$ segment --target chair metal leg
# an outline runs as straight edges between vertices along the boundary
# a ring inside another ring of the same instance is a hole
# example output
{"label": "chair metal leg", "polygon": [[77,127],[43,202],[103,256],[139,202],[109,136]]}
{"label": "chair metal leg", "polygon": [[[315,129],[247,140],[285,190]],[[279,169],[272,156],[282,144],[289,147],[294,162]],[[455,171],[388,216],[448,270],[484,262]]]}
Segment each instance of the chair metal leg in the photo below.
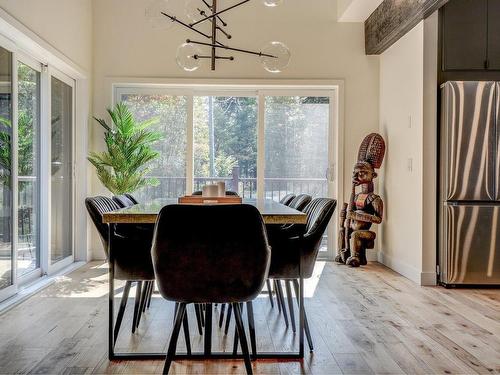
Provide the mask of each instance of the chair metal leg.
{"label": "chair metal leg", "polygon": [[252,301],[248,301],[247,303],[246,301],[247,312],[247,316],[249,329],[252,352],[253,359],[255,359],[257,354],[256,341],[255,322],[254,320],[253,305]]}
{"label": "chair metal leg", "polygon": [[271,279],[266,279],[266,286],[268,291],[269,301],[270,299],[271,308],[274,308],[274,305],[272,291],[270,280]]}
{"label": "chair metal leg", "polygon": [[275,280],[276,282],[277,291],[279,302],[277,302],[281,304],[281,308],[285,322],[285,324],[287,328],[289,327],[288,316],[284,298],[284,295],[281,283],[281,280]]}
{"label": "chair metal leg", "polygon": [[219,320],[219,328],[221,328],[223,324],[224,316],[226,305],[224,302],[221,306],[221,308]]}
{"label": "chair metal leg", "polygon": [[183,328],[186,346],[188,356],[189,355],[191,355],[191,349],[190,336],[188,320],[188,317],[187,308],[185,314],[184,312],[183,323]]}
{"label": "chair metal leg", "polygon": [[123,318],[126,307],[127,302],[129,293],[131,287],[132,281],[126,281],[124,288],[122,297],[118,313],[114,330],[114,342],[116,342],[119,331]]}
{"label": "chair metal leg", "polygon": [[205,323],[204,350],[204,354],[207,355],[211,354],[212,342],[212,315],[213,311],[212,304],[208,302],[205,306]]}
{"label": "chair metal leg", "polygon": [[186,309],[186,304],[181,302],[178,306],[175,316],[174,325],[170,338],[169,345],[164,366],[163,370],[163,374],[168,374],[171,364],[175,356],[176,348],[181,325],[183,321],[185,315]]}
{"label": "chair metal leg", "polygon": [[233,305],[231,304],[229,304],[227,312],[226,322],[225,327],[224,334],[227,335],[228,333],[230,323],[231,319],[231,314],[233,309]]}
{"label": "chair metal leg", "polygon": [[238,336],[241,346],[247,374],[253,374],[248,345],[244,328],[241,311],[240,305],[237,303],[233,303],[233,307],[235,318],[235,323],[237,327]]}
{"label": "chair metal leg", "polygon": [[137,326],[138,317],[139,309],[141,298],[142,285],[142,281],[138,281],[136,285],[136,294],[135,299],[134,312],[132,326],[132,333],[135,333]]}
{"label": "chair metal leg", "polygon": [[142,314],[145,310],[145,308],[147,301],[147,292],[149,288],[149,281],[145,281],[142,289],[138,314],[137,318],[136,327],[137,328],[138,328],[142,315]]}
{"label": "chair metal leg", "polygon": [[[304,329],[308,343],[310,351],[312,352],[314,350],[312,337],[310,331],[306,313],[304,311]],[[294,287],[296,295],[298,296],[299,294],[299,284],[298,280],[294,279],[293,282]],[[298,299],[297,301],[297,305],[299,303]]]}
{"label": "chair metal leg", "polygon": [[236,356],[237,354],[239,338],[238,337],[238,331],[236,325],[235,326],[234,334],[233,349],[233,356]]}
{"label": "chair metal leg", "polygon": [[202,335],[203,333],[203,329],[201,319],[202,311],[201,313],[201,308],[199,304],[194,304],[196,317],[198,329],[199,334]]}
{"label": "chair metal leg", "polygon": [[281,313],[282,309],[281,303],[280,302],[278,286],[278,280],[273,280],[274,285],[274,289],[276,296],[276,301],[278,308],[278,313]]}
{"label": "chair metal leg", "polygon": [[287,297],[289,310],[292,329],[293,333],[297,332],[296,331],[295,317],[293,303],[293,297],[291,289],[291,280],[284,280],[285,284]]}
{"label": "chair metal leg", "polygon": [[149,309],[151,304],[152,296],[154,289],[155,282],[153,279],[151,282],[150,280],[150,285],[148,294],[147,305],[146,307]]}

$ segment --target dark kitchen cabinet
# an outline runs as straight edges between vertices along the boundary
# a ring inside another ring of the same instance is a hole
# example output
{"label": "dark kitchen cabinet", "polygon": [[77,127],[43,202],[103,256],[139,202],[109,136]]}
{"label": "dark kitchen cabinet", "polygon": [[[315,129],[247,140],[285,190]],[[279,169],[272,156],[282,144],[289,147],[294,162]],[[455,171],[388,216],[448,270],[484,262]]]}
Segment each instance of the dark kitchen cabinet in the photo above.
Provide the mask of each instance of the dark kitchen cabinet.
{"label": "dark kitchen cabinet", "polygon": [[488,69],[495,70],[500,70],[500,0],[489,0],[488,3]]}
{"label": "dark kitchen cabinet", "polygon": [[443,8],[443,70],[480,70],[485,69],[485,63],[487,59],[487,16],[488,0],[450,0]]}

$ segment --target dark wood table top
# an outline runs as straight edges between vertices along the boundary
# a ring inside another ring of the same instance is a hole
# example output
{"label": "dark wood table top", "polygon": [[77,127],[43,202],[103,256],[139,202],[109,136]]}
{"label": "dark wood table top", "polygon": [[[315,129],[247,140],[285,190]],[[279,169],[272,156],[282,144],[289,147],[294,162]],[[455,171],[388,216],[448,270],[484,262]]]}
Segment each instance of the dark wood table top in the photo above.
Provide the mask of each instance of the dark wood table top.
{"label": "dark wood table top", "polygon": [[[168,199],[157,199],[150,202],[139,204],[129,207],[106,213],[103,216],[103,223],[133,223],[137,224],[144,223],[155,223],[158,214],[162,207],[166,205],[179,203],[175,197]],[[275,201],[268,199],[259,200],[257,199],[243,199],[243,203],[252,205],[257,207],[263,217],[265,224],[305,224],[307,220],[306,214]]]}

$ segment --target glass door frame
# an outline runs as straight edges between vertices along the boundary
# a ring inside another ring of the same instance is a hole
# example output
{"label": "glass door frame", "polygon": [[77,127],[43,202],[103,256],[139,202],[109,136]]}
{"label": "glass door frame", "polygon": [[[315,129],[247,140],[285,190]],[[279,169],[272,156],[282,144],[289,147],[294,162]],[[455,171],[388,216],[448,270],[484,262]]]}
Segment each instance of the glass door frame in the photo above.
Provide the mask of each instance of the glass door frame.
{"label": "glass door frame", "polygon": [[[15,147],[16,147],[15,157],[16,161],[15,180],[15,192],[16,196],[15,200],[16,218],[16,245],[15,249],[16,257],[16,281],[21,285],[31,282],[42,276],[44,267],[42,262],[43,254],[41,243],[41,235],[43,231],[41,214],[42,198],[41,191],[42,179],[41,168],[42,164],[41,159],[42,152],[41,144],[42,124],[43,120],[42,113],[42,99],[44,91],[43,78],[43,68],[41,63],[25,54],[21,52],[17,52],[15,62],[13,69],[16,75],[15,82],[16,87],[15,94],[15,111],[13,106],[15,115],[16,133]],[[40,74],[39,89],[39,99],[38,128],[36,132],[37,148],[36,152],[38,160],[37,163],[37,175],[38,189],[37,193],[38,197],[37,218],[36,216],[38,235],[37,244],[38,260],[39,266],[35,269],[22,276],[17,277],[17,269],[18,233],[18,214],[17,216],[19,202],[18,191],[19,178],[18,171],[18,106],[18,74],[19,62],[34,70]]]}
{"label": "glass door frame", "polygon": [[55,78],[71,87],[72,91],[71,136],[71,176],[72,180],[71,187],[71,200],[70,204],[71,214],[71,246],[72,254],[52,264],[51,259],[52,252],[51,245],[51,203],[52,199],[51,180],[51,150],[51,137],[45,137],[42,143],[44,152],[44,172],[45,180],[43,192],[44,200],[43,211],[45,214],[44,227],[43,229],[45,234],[44,238],[45,254],[44,264],[48,273],[52,274],[72,264],[75,260],[75,230],[74,225],[76,221],[75,203],[76,191],[76,186],[75,182],[76,176],[76,149],[75,134],[76,112],[76,81],[54,68],[50,66],[46,68],[47,104],[45,107],[45,134],[51,134],[52,128],[51,121],[52,115],[52,108],[51,104],[52,94],[52,78]]}
{"label": "glass door frame", "polygon": [[[194,133],[193,104],[195,96],[234,96],[257,97],[258,120],[257,125],[257,198],[264,198],[265,188],[265,96],[312,96],[329,98],[329,114],[330,112],[328,135],[329,167],[326,172],[328,187],[328,196],[336,199],[339,206],[343,201],[343,110],[343,82],[339,80],[336,84],[328,85],[280,85],[240,84],[206,85],[202,84],[176,85],[146,83],[136,84],[112,83],[112,107],[118,102],[123,94],[141,94],[145,95],[158,94],[177,96],[186,96],[188,101],[186,131],[186,193],[192,192],[194,185]],[[328,228],[328,250],[326,254],[320,254],[320,260],[333,260],[337,246],[338,208]]]}

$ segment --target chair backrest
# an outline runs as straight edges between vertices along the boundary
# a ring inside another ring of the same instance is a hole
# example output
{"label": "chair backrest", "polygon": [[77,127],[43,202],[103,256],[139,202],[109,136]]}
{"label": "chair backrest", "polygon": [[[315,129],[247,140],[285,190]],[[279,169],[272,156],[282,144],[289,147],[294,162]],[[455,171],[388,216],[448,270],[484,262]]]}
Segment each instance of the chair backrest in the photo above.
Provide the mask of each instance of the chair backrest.
{"label": "chair backrest", "polygon": [[90,197],[85,199],[85,205],[90,216],[100,236],[104,249],[107,257],[108,255],[108,242],[109,226],[102,222],[103,214],[107,212],[113,211],[121,208],[118,204],[110,198],[102,196],[97,196],[95,197]]}
{"label": "chair backrest", "polygon": [[123,208],[135,205],[134,200],[130,199],[130,197],[134,198],[128,194],[124,194],[124,195],[113,196],[113,201],[114,201],[122,208]]}
{"label": "chair backrest", "polygon": [[137,204],[139,203],[136,198],[132,195],[128,193],[124,194],[129,200],[133,202],[133,204]]}
{"label": "chair backrest", "polygon": [[[226,195],[229,196],[238,196],[240,195],[236,192],[228,190],[226,190]],[[202,191],[201,190],[197,190],[192,193],[192,195],[202,195]]]}
{"label": "chair backrest", "polygon": [[280,201],[280,203],[288,206],[296,196],[292,193],[285,195]]}
{"label": "chair backrest", "polygon": [[327,198],[316,198],[309,203],[305,208],[304,211],[307,215],[306,233],[304,235],[304,245],[301,252],[302,256],[303,277],[311,277],[323,237],[325,231],[336,208],[337,202],[336,200]]}
{"label": "chair backrest", "polygon": [[293,208],[300,211],[303,211],[306,206],[311,202],[312,198],[310,195],[306,194],[299,194],[290,202],[289,207]]}
{"label": "chair backrest", "polygon": [[244,204],[234,205],[176,205],[164,206],[159,214],[156,224],[152,248],[152,255],[155,274],[160,292],[164,298],[179,302],[211,303],[242,302],[251,300],[259,294],[267,276],[270,258],[270,250],[262,217],[256,207]]}

